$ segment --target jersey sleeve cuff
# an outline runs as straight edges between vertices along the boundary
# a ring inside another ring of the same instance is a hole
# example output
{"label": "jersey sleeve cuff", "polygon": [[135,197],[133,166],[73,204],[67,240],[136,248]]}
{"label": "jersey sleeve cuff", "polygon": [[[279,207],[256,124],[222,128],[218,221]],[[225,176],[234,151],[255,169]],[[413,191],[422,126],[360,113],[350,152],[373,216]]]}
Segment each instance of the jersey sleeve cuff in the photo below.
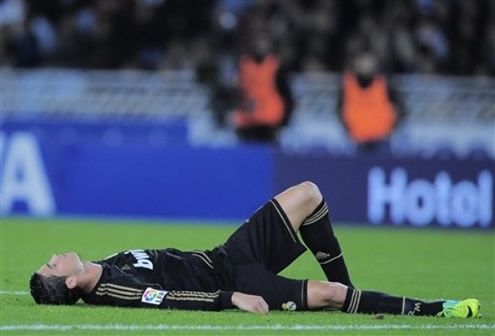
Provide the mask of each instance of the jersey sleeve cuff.
{"label": "jersey sleeve cuff", "polygon": [[232,303],[232,299],[233,291],[221,291],[219,297],[220,308],[223,309],[233,309],[234,307],[234,305]]}

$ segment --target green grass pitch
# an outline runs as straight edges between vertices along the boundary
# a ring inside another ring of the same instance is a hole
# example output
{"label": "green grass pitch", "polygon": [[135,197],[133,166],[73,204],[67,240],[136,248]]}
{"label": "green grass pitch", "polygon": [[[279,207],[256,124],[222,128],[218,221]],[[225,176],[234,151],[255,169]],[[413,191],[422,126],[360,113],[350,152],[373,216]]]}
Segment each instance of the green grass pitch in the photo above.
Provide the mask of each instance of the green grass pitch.
{"label": "green grass pitch", "polygon": [[[483,317],[479,319],[446,319],[431,317],[386,316],[382,319],[365,315],[349,315],[338,312],[272,312],[266,315],[251,314],[238,311],[212,312],[171,311],[149,309],[130,309],[88,306],[83,304],[66,307],[36,305],[27,293],[29,275],[53,254],[73,250],[88,260],[99,259],[117,251],[135,248],[153,248],[174,247],[188,249],[210,248],[224,241],[234,229],[234,225],[198,225],[194,223],[174,222],[158,223],[105,220],[54,219],[46,220],[2,218],[0,226],[0,335],[207,335],[324,335],[495,335],[495,297],[494,293],[495,275],[495,236],[493,232],[474,232],[338,226],[337,230],[354,283],[361,288],[428,299],[474,297],[481,300]],[[282,274],[286,276],[298,278],[324,279],[323,274],[308,251]]]}

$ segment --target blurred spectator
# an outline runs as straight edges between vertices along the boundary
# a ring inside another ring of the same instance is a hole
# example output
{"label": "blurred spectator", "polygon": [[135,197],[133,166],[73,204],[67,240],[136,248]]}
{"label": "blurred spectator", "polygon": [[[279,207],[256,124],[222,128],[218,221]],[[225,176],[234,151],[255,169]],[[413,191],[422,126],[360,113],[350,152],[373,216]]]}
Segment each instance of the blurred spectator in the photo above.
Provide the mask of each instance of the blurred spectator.
{"label": "blurred spectator", "polygon": [[[134,67],[146,69],[173,69],[194,68],[200,65],[202,48],[197,46],[199,40],[213,48],[215,62],[230,63],[236,59],[243,43],[244,33],[239,27],[242,23],[255,28],[263,27],[270,40],[276,44],[278,53],[287,65],[289,71],[342,71],[347,57],[366,44],[377,56],[381,64],[392,73],[414,72],[490,76],[495,75],[495,40],[494,36],[495,0],[345,0],[156,0],[2,0],[0,4],[0,66],[54,66],[96,68],[111,68]],[[221,74],[224,64],[218,64]]]}
{"label": "blurred spectator", "polygon": [[344,73],[342,83],[342,92],[338,109],[340,118],[350,137],[362,150],[374,150],[385,142],[404,115],[404,109],[390,83],[384,75],[380,73],[378,63],[375,55],[367,51],[361,51],[355,56],[349,69]]}
{"label": "blurred spectator", "polygon": [[239,101],[234,113],[233,123],[240,138],[249,141],[276,141],[279,129],[287,124],[293,108],[293,101],[289,86],[287,72],[284,68],[279,57],[274,52],[270,41],[264,34],[253,39],[253,45],[251,50],[241,56],[239,64]]}

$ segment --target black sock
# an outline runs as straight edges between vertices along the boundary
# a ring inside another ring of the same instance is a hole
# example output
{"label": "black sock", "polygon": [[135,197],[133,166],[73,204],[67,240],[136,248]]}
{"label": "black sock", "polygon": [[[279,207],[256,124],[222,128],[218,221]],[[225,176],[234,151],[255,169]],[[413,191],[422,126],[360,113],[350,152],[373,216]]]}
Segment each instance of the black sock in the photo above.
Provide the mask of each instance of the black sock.
{"label": "black sock", "polygon": [[426,302],[420,300],[403,297],[390,296],[390,295],[382,293],[369,291],[362,291],[348,287],[346,298],[342,310],[343,312],[352,313],[378,314],[380,313],[400,315],[434,316],[443,310],[443,303],[446,301]]}
{"label": "black sock", "polygon": [[300,227],[300,232],[303,240],[315,256],[329,281],[339,282],[350,287],[354,287],[350,279],[349,275],[338,240],[334,234],[329,218],[327,203],[323,200],[309,217],[307,217]]}

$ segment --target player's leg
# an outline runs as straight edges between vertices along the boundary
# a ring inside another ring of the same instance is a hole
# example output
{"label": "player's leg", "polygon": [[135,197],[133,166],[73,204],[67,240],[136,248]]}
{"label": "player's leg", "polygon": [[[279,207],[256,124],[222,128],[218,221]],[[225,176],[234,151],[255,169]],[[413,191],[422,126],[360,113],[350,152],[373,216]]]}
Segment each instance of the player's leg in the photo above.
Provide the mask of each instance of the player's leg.
{"label": "player's leg", "polygon": [[350,279],[339,242],[334,233],[328,214],[328,207],[318,187],[313,182],[304,182],[286,190],[275,197],[278,202],[287,216],[295,232],[300,232],[303,240],[312,252],[322,268],[328,280],[342,283],[349,286],[354,287]]}
{"label": "player's leg", "polygon": [[435,316],[456,317],[466,318],[478,316],[480,307],[478,301],[474,299],[469,299],[462,301],[444,301],[426,302],[421,300],[402,297],[392,296],[384,293],[354,289],[338,283],[327,282],[309,281],[307,291],[308,304],[308,309],[334,308],[347,313],[380,314],[378,313],[401,315]]}
{"label": "player's leg", "polygon": [[287,216],[295,232],[298,232],[302,224],[314,211],[322,201],[322,195],[316,185],[311,182],[303,182],[287,189],[275,197]]}
{"label": "player's leg", "polygon": [[309,309],[307,305],[307,284],[308,280],[299,280],[286,278],[282,276],[274,274],[269,268],[261,264],[240,264],[234,266],[234,271],[233,284],[234,290],[242,293],[262,296],[268,305],[270,310],[297,310],[306,311]]}
{"label": "player's leg", "polygon": [[260,264],[264,265],[273,273],[277,274],[289,265],[302,254],[306,251],[306,248],[300,241],[297,233],[291,225],[287,216],[276,199],[271,199],[261,207],[232,234],[220,248],[223,253],[229,256],[233,264],[237,265],[250,264]]}

